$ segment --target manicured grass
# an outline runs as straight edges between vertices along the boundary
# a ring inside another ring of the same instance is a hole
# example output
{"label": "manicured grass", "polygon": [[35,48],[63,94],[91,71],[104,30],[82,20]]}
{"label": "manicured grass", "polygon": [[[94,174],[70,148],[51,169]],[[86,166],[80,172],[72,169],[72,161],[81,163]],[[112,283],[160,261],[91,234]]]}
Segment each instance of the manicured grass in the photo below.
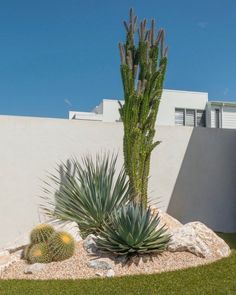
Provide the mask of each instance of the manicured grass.
{"label": "manicured grass", "polygon": [[182,295],[201,294],[203,295],[208,294],[212,295],[219,294],[236,294],[236,234],[219,234],[230,245],[233,250],[232,255],[213,264],[185,270],[152,275],[145,275],[106,279],[79,280],[73,281],[22,281],[18,280],[10,281],[0,281],[0,295],[22,295],[20,294],[33,295],[43,294],[50,295],[54,295],[95,294],[110,294],[108,295],[119,294],[123,295],[130,294],[146,294],[169,295],[173,294]]}

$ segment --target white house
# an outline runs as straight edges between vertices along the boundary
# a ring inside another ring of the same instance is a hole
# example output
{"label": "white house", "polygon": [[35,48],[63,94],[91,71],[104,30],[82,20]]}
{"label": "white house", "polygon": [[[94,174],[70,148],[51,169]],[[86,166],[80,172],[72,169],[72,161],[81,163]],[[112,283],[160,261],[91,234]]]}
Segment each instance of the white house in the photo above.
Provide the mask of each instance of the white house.
{"label": "white house", "polygon": [[207,126],[209,126],[215,128],[217,128],[236,129],[236,102],[232,102],[214,101],[210,101],[207,105]]}
{"label": "white house", "polygon": [[[164,89],[157,118],[157,126],[173,126],[177,125],[184,126],[200,127],[236,129],[236,103],[226,102],[208,101],[208,93],[204,92],[198,92],[174,90],[168,90]],[[77,112],[73,111],[69,112],[69,119],[86,120],[109,122],[119,122],[120,120],[118,100],[112,99],[103,99],[101,103],[90,112]]]}

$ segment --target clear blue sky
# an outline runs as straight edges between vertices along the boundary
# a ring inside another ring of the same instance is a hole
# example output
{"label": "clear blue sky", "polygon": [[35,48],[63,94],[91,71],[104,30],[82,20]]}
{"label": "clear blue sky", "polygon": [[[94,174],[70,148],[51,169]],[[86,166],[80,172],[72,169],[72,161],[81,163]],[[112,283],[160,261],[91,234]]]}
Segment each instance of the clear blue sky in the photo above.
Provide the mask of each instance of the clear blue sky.
{"label": "clear blue sky", "polygon": [[140,1],[118,0],[39,0],[8,0],[0,2],[0,114],[55,117],[68,117],[68,110],[89,110],[104,98],[122,98],[122,88],[119,70],[119,56],[117,45],[125,36],[122,21],[127,18],[129,7],[133,7],[139,18],[155,18],[160,26],[165,27],[169,49],[169,64],[164,88],[209,92],[210,100],[236,100],[236,0],[144,0]]}

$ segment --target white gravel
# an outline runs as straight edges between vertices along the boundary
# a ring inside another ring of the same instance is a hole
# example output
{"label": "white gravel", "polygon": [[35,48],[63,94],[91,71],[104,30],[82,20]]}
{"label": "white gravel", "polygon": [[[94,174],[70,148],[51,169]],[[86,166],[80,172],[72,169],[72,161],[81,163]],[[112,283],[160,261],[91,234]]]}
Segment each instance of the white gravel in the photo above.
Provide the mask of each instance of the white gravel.
{"label": "white gravel", "polygon": [[[75,255],[69,259],[61,262],[54,262],[47,264],[43,270],[35,274],[25,274],[24,271],[28,264],[23,260],[16,261],[8,267],[0,274],[0,278],[5,280],[8,279],[32,279],[37,280],[60,279],[70,279],[89,278],[98,277],[98,270],[91,268],[87,266],[89,260],[96,258],[99,258],[90,255],[84,250],[82,241],[77,243]],[[111,265],[116,276],[139,274],[146,274],[157,273],[192,267],[212,262],[212,259],[201,258],[187,252],[177,252],[173,253],[169,252],[165,252],[158,255],[147,255],[128,261],[125,265],[113,259],[111,260],[107,258],[114,258],[111,256],[103,256],[105,260],[107,259]],[[105,270],[99,270],[99,275],[106,277],[107,271]]]}

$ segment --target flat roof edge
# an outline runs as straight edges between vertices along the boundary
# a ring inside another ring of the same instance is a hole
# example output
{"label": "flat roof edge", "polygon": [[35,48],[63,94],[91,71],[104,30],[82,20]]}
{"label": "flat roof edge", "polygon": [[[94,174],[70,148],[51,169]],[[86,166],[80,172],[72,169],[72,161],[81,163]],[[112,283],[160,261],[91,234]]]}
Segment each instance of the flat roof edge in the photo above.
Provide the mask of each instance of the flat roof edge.
{"label": "flat roof edge", "polygon": [[203,94],[209,95],[208,94],[208,92],[198,91],[193,91],[183,90],[169,89],[163,89],[163,91],[168,92],[176,92],[187,93],[191,93],[195,94],[193,93],[200,94],[198,93]]}
{"label": "flat roof edge", "polygon": [[221,106],[227,105],[236,106],[236,102],[232,101],[233,102],[227,101],[208,101],[208,104],[213,105],[223,105]]}

